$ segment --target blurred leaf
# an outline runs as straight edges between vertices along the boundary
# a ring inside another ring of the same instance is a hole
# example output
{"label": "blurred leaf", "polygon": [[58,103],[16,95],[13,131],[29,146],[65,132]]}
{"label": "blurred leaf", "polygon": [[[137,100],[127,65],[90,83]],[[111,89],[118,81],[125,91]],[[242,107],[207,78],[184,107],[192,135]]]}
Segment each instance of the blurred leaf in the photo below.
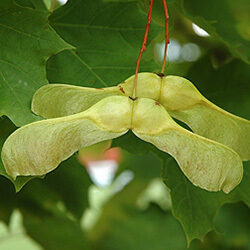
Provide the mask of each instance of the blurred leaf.
{"label": "blurred leaf", "polygon": [[[224,42],[231,51],[233,55],[240,58],[247,63],[250,63],[250,56],[249,37],[243,36],[242,33],[248,33],[247,25],[243,26],[244,31],[242,31],[242,28],[240,16],[243,15],[249,15],[249,2],[246,0],[240,0],[236,2],[229,0],[219,0],[221,1],[213,0],[208,1],[190,0],[177,0],[178,7],[182,12],[186,16],[196,24],[208,32],[212,37],[217,38]],[[246,6],[243,9],[242,6]]]}
{"label": "blurred leaf", "polygon": [[215,218],[215,224],[217,228],[221,233],[224,237],[224,242],[227,247],[232,247],[235,249],[250,249],[250,237],[249,239],[250,231],[249,223],[250,219],[250,208],[241,203],[237,203],[235,204],[227,204],[222,207],[219,211]]}
{"label": "blurred leaf", "polygon": [[169,249],[180,250],[186,249],[186,245],[185,236],[180,225],[173,217],[169,211],[168,214],[155,205],[151,205],[149,209],[145,211],[141,211],[134,208],[124,208],[124,216],[120,218],[115,217],[111,218],[109,222],[111,227],[110,230],[104,232],[104,234],[94,245],[94,249],[105,250],[113,250],[117,249],[122,250],[138,250],[136,249],[150,250],[154,249],[161,250]]}
{"label": "blurred leaf", "polygon": [[135,207],[137,202],[138,197],[141,195],[152,179],[159,177],[160,173],[160,169],[161,163],[158,158],[151,153],[145,154],[147,155],[130,154],[123,152],[123,160],[120,167],[120,171],[131,170],[134,174],[134,179],[127,185],[123,191],[116,194],[104,207],[101,218],[97,225],[92,229],[91,237],[96,238],[100,237],[103,233],[107,231],[112,230],[112,226],[109,222],[110,218],[123,218],[125,212],[123,207]]}
{"label": "blurred leaf", "polygon": [[0,65],[1,69],[0,74],[0,116],[6,115],[18,126],[20,126],[38,119],[35,115],[31,113],[30,106],[31,98],[35,91],[41,86],[48,83],[46,78],[45,65],[46,61],[51,55],[72,47],[62,40],[48,24],[48,18],[49,12],[37,10],[22,7],[13,3],[10,0],[0,5],[0,28],[1,38]]}
{"label": "blurred leaf", "polygon": [[174,216],[181,222],[187,237],[189,244],[194,238],[203,239],[206,233],[214,229],[213,219],[217,211],[224,203],[240,201],[243,201],[250,206],[250,196],[249,198],[250,189],[249,185],[250,181],[250,162],[244,163],[244,176],[242,181],[231,193],[227,195],[222,192],[209,192],[193,185],[185,176],[181,171],[179,167],[173,159],[165,161],[163,175],[164,181],[171,191],[172,203],[172,208]]}
{"label": "blurred leaf", "polygon": [[[135,72],[136,61],[139,49],[142,43],[146,20],[146,15],[140,12],[136,2],[106,2],[99,0],[94,1],[90,0],[69,0],[66,5],[61,7],[53,13],[50,19],[50,23],[62,38],[76,47],[76,51],[65,51],[55,56],[49,60],[47,69],[48,73],[48,78],[50,82],[63,83],[85,86],[93,86],[97,87],[114,85],[124,80]],[[141,63],[140,71],[159,69],[152,60],[152,52],[149,47],[143,56],[143,60],[147,57],[148,60]],[[148,43],[157,35],[159,29],[153,22],[151,26]]]}
{"label": "blurred leaf", "polygon": [[87,249],[86,239],[81,229],[80,224],[71,220],[66,218],[56,217],[48,217],[36,216],[29,214],[25,214],[24,219],[24,225],[27,233],[35,240],[45,249],[52,250],[58,249],[63,250],[70,250],[68,249],[80,250]]}

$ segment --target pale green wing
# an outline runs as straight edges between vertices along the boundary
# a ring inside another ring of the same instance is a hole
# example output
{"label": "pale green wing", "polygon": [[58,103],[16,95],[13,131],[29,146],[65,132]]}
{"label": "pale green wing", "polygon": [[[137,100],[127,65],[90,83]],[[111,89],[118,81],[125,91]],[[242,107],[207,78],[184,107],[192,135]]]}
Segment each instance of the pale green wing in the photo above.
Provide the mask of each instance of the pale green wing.
{"label": "pale green wing", "polygon": [[78,114],[65,117],[45,120],[32,123],[22,127],[9,136],[4,144],[2,151],[2,159],[7,172],[11,176],[15,179],[19,175],[27,176],[28,175],[43,175],[53,170],[64,160],[68,158],[73,154],[80,149],[105,140],[115,138],[127,132],[130,125],[131,115],[131,101],[126,97],[109,97],[102,100],[87,110]]}
{"label": "pale green wing", "polygon": [[151,143],[161,150],[169,154],[175,158],[182,171],[193,184],[210,191],[217,191],[222,190],[226,193],[228,193],[236,186],[240,183],[243,175],[243,166],[239,155],[234,151],[224,145],[194,134],[186,130],[175,123],[164,108],[153,100],[147,99],[139,99],[134,107],[133,126],[133,132],[141,139]]}
{"label": "pale green wing", "polygon": [[42,87],[36,91],[33,97],[32,104],[32,111],[36,114],[41,116],[45,118],[53,118],[66,116],[78,113],[88,109],[96,103],[106,97],[110,96],[119,95],[123,95],[122,91],[119,87],[99,88],[91,88],[62,84],[49,84]]}
{"label": "pale green wing", "polygon": [[173,76],[168,76],[163,79],[162,95],[160,101],[163,106],[167,109],[171,116],[186,123],[195,133],[223,144],[235,150],[240,156],[242,160],[250,160],[250,121],[239,117],[229,113],[220,108],[209,101],[201,95],[191,82],[181,77]]}

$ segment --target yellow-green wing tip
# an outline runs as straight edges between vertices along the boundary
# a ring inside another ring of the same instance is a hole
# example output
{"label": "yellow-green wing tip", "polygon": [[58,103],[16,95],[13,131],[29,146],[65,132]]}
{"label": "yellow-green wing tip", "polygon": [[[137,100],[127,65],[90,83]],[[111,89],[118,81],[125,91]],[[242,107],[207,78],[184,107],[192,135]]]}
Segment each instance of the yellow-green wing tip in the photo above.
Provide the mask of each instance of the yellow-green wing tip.
{"label": "yellow-green wing tip", "polygon": [[[241,181],[243,177],[243,165],[242,161],[240,157],[235,151],[228,147],[222,144],[203,137],[199,136],[188,131],[186,132],[196,138],[197,142],[200,147],[203,147],[204,143],[208,145],[204,147],[204,151],[202,150],[197,158],[203,158],[203,166],[199,166],[199,159],[197,162],[194,158],[194,167],[202,167],[204,172],[203,175],[194,172],[190,169],[188,170],[184,168],[183,162],[179,164],[182,170],[189,180],[195,185],[199,187],[208,191],[216,192],[221,190],[227,194],[231,192]],[[177,161],[178,161],[178,156],[176,157]]]}
{"label": "yellow-green wing tip", "polygon": [[222,187],[223,192],[225,192],[227,194],[233,190],[237,185],[239,185],[243,177],[243,172],[244,172],[243,168],[243,164],[240,158],[237,153],[238,163],[231,171],[230,169],[230,174],[223,184]]}

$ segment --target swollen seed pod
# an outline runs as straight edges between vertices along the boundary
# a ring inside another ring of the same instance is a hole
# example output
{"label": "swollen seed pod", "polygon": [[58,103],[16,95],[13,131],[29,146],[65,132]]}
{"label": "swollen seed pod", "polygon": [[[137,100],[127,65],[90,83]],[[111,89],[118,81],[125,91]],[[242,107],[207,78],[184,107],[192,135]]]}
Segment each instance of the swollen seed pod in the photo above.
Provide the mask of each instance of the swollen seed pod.
{"label": "swollen seed pod", "polygon": [[[160,78],[157,74],[145,72],[143,73],[139,73],[138,75],[136,92],[136,96],[138,97],[149,98],[158,101],[160,97],[161,89],[161,76]],[[133,95],[134,79],[134,75],[124,81],[122,84],[121,84],[117,86],[122,87],[124,91],[127,95],[131,96]]]}

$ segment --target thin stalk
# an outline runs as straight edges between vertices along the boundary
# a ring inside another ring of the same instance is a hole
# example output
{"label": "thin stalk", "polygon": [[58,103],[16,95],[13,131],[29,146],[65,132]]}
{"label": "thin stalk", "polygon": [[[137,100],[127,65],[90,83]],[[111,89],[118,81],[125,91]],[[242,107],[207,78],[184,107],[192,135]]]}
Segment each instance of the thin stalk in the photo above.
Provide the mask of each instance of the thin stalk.
{"label": "thin stalk", "polygon": [[136,96],[136,91],[138,76],[139,67],[142,55],[142,54],[146,49],[148,34],[150,26],[152,13],[153,4],[153,0],[151,0],[150,3],[147,19],[146,29],[145,30],[143,42],[140,51],[137,61],[136,65],[136,69],[134,81],[133,96],[134,99]]}
{"label": "thin stalk", "polygon": [[166,62],[167,54],[167,50],[169,42],[169,38],[168,23],[169,17],[167,7],[166,0],[162,0],[163,5],[164,9],[165,19],[165,44],[164,57],[162,66],[161,73],[164,74]]}

